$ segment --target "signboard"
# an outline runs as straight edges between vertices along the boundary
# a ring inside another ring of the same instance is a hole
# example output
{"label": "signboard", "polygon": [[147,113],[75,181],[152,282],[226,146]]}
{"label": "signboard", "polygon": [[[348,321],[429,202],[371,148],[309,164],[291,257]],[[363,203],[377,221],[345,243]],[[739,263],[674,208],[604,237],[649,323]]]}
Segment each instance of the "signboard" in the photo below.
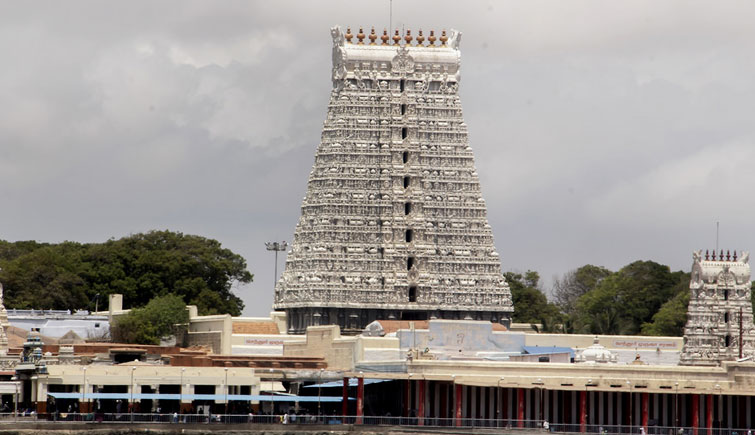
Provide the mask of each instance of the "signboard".
{"label": "signboard", "polygon": [[613,339],[612,348],[640,349],[645,350],[654,349],[669,350],[677,350],[679,345],[679,341],[645,339],[644,339]]}

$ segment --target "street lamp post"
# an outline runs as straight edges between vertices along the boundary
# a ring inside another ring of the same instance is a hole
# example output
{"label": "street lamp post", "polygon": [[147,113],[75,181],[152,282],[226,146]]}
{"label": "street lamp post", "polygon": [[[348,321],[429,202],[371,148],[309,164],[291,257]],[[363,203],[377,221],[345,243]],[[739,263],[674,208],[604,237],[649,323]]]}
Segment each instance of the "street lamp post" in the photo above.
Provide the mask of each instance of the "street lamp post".
{"label": "street lamp post", "polygon": [[225,405],[226,423],[228,420],[228,388],[229,390],[228,381],[228,367],[226,367],[225,369],[224,367],[225,375]]}
{"label": "street lamp post", "polygon": [[82,405],[86,403],[87,380],[87,367],[83,367],[84,379],[84,384],[82,392],[82,397],[81,401]]}
{"label": "street lamp post", "polygon": [[679,426],[678,415],[678,389],[679,383],[675,381],[675,391],[676,391],[674,399],[674,434],[676,434],[677,428]]}
{"label": "street lamp post", "polygon": [[15,394],[14,399],[14,421],[17,421],[17,408],[19,392],[18,387],[18,377],[14,375],[11,379],[14,383]]}
{"label": "street lamp post", "polygon": [[179,402],[179,411],[181,411],[183,400],[183,394],[184,382],[183,384],[184,374],[187,368],[183,367],[181,369],[180,385],[179,392],[180,399]]}
{"label": "street lamp post", "polygon": [[[717,398],[716,402],[717,402],[716,406],[721,410],[723,409],[722,406],[721,385],[716,383],[715,387],[714,387],[717,393]],[[724,419],[720,414],[718,419],[721,423]]]}
{"label": "street lamp post", "polygon": [[501,427],[503,426],[502,418],[501,413],[502,402],[503,392],[501,389],[501,382],[505,380],[505,376],[501,376],[497,383],[497,389],[496,393],[498,401],[498,405],[496,407],[496,426]]}
{"label": "street lamp post", "polygon": [[631,382],[627,380],[627,385],[629,389],[629,429],[630,433],[632,433],[633,421],[633,415],[632,410],[633,406],[632,395]]}
{"label": "street lamp post", "polygon": [[286,240],[281,242],[267,242],[265,243],[267,251],[275,251],[274,277],[274,289],[277,282],[277,265],[278,253],[286,250],[288,246]]}
{"label": "street lamp post", "polygon": [[130,389],[130,396],[129,405],[130,419],[132,423],[133,421],[133,411],[134,403],[133,399],[134,381],[134,373],[137,367],[133,366],[131,368],[130,386],[129,391]]}
{"label": "street lamp post", "polygon": [[[274,383],[273,382],[273,368],[269,369],[270,389],[270,404],[271,410],[270,415],[274,417],[275,405],[274,407],[273,387]],[[275,421],[271,418],[270,422],[274,422]]]}
{"label": "street lamp post", "polygon": [[545,416],[544,403],[544,384],[541,378],[537,378],[537,382],[539,386],[539,391],[540,395],[539,400],[540,398],[539,417],[541,427],[544,427]]}
{"label": "street lamp post", "polygon": [[322,379],[324,368],[320,368],[320,373],[318,385],[318,420],[319,420],[321,413],[321,397]]}

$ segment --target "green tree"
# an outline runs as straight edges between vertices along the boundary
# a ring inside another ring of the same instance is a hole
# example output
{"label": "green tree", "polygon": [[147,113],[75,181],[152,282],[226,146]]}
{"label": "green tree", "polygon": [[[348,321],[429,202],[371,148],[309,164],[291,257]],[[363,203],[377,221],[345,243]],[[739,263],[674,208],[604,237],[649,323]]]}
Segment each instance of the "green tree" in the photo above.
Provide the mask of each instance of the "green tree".
{"label": "green tree", "polygon": [[560,279],[556,278],[554,281],[552,293],[556,305],[566,314],[573,314],[576,309],[576,303],[579,297],[592,290],[604,279],[609,276],[612,272],[604,267],[591,265],[588,264],[577,269],[572,270],[563,275]]}
{"label": "green tree", "polygon": [[177,325],[186,324],[189,320],[189,315],[185,303],[181,297],[173,294],[167,294],[153,299],[144,307],[130,310],[128,314],[117,317],[111,328],[111,335],[114,342],[145,344],[159,344],[161,338],[175,334]]}
{"label": "green tree", "polygon": [[548,331],[542,332],[552,332],[556,327],[562,323],[563,317],[557,307],[548,301],[545,295],[539,288],[539,273],[530,270],[524,274],[512,272],[506,272],[504,275],[510,287],[515,311],[512,317],[513,322],[521,323],[540,324],[547,327]]}
{"label": "green tree", "polygon": [[198,236],[166,231],[151,231],[101,243],[83,244],[68,242],[57,244],[39,244],[35,242],[0,242],[0,279],[4,284],[6,292],[6,306],[16,308],[69,309],[94,308],[94,296],[100,293],[101,299],[112,293],[123,293],[125,306],[136,307],[144,306],[155,297],[171,293],[179,295],[189,304],[197,305],[201,314],[224,313],[240,315],[244,303],[231,291],[237,283],[250,283],[253,278],[242,257],[223,247],[218,241]]}
{"label": "green tree", "polygon": [[689,281],[688,273],[675,287],[675,294],[672,298],[662,305],[658,312],[653,315],[652,322],[643,324],[642,331],[642,335],[667,336],[682,336],[684,333],[684,328],[686,323],[688,306],[690,298]]}
{"label": "green tree", "polygon": [[584,332],[610,334],[640,334],[643,324],[651,322],[652,318],[658,311],[678,290],[676,286],[685,275],[683,272],[671,272],[667,266],[650,261],[636,261],[611,274],[600,282],[597,287],[581,296],[576,303],[575,319],[579,324],[579,329]]}

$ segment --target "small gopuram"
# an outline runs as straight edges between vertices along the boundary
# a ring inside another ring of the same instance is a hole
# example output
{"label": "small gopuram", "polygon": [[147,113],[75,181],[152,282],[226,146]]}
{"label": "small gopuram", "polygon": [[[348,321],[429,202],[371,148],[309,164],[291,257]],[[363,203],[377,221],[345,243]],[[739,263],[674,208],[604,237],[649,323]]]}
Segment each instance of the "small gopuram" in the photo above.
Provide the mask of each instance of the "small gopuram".
{"label": "small gopuram", "polygon": [[730,361],[755,355],[755,329],[752,312],[749,253],[743,252],[738,259],[736,251],[732,254],[728,251],[724,254],[723,249],[719,254],[706,252],[703,259],[702,251],[694,252],[690,283],[690,297],[687,320],[684,332],[684,343],[680,359],[680,365],[716,366],[723,361]]}
{"label": "small gopuram", "polygon": [[501,272],[501,261],[495,249],[459,99],[460,59],[460,32],[435,32],[389,36],[387,31],[353,34],[336,27],[331,30],[333,41],[332,89],[328,111],[286,267],[276,287],[274,309],[287,311],[289,333],[303,333],[307,326],[337,324],[345,334],[358,334],[375,319],[422,320],[435,318],[483,320],[508,324],[513,309],[509,287]]}

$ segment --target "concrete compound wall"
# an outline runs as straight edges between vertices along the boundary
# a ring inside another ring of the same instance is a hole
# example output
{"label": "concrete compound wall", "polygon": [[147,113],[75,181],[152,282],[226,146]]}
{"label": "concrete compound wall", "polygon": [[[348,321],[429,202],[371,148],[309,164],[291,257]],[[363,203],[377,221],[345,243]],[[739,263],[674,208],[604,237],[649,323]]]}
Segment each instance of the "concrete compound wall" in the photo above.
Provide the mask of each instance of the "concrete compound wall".
{"label": "concrete compound wall", "polygon": [[400,330],[396,333],[400,343],[400,349],[405,352],[410,349],[429,350],[435,358],[441,360],[462,357],[502,357],[520,353],[525,343],[525,334],[508,332],[494,332],[491,323],[485,322],[454,320],[431,320],[427,330]]}

